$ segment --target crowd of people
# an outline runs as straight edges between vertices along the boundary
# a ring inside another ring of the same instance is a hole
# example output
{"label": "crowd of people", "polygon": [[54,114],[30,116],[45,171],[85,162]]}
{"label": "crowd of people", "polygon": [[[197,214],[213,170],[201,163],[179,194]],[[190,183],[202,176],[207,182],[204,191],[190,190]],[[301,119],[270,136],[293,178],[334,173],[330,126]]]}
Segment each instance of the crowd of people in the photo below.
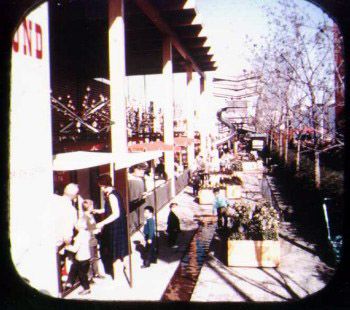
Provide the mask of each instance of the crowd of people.
{"label": "crowd of people", "polygon": [[108,274],[115,278],[117,269],[116,264],[123,264],[125,256],[129,255],[126,213],[123,204],[122,198],[113,187],[110,176],[104,174],[98,178],[98,184],[104,194],[105,200],[105,205],[100,209],[94,208],[92,200],[84,199],[79,195],[79,188],[77,184],[71,183],[66,186],[62,196],[55,195],[57,204],[55,217],[56,221],[55,229],[56,237],[56,245],[61,248],[60,254],[67,256],[70,263],[68,278],[64,286],[67,289],[73,286],[77,277],[84,289],[79,294],[89,294],[90,290],[88,276],[90,265],[94,277],[102,277],[97,262],[100,256],[103,264],[104,274]]}
{"label": "crowd of people", "polygon": [[[89,282],[94,278],[104,278],[107,274],[116,280],[126,268],[125,261],[130,252],[127,229],[127,216],[122,197],[112,185],[112,181],[110,175],[102,175],[98,177],[97,183],[104,195],[105,205],[101,208],[96,208],[92,200],[83,198],[79,193],[79,185],[72,183],[66,185],[62,196],[55,194],[55,229],[56,245],[62,258],[67,262],[66,267],[68,274],[67,280],[63,284],[63,290],[72,288],[78,278],[83,290],[78,293],[83,296],[91,292]],[[145,243],[142,268],[148,268],[152,264],[157,263],[156,230],[154,216],[154,208],[147,205],[144,209],[144,225],[143,232]],[[171,203],[168,221],[168,247],[176,247],[177,236],[180,231],[180,222],[173,209],[177,208],[177,203]],[[98,263],[101,257],[102,265]]]}

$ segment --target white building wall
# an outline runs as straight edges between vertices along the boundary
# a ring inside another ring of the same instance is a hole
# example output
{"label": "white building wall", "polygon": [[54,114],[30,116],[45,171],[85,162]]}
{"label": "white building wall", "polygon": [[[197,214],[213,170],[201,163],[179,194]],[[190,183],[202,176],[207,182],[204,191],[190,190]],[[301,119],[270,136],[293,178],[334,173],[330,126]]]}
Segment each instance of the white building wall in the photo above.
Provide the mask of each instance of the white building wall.
{"label": "white building wall", "polygon": [[51,208],[53,208],[51,200],[53,192],[52,157],[51,126],[49,47],[48,12],[48,4],[44,3],[29,14],[19,28],[14,37],[11,74],[10,140],[10,198],[9,202],[10,212],[10,235],[12,260],[19,274],[30,281],[31,286],[54,296],[58,294],[56,254],[55,245],[52,238]]}

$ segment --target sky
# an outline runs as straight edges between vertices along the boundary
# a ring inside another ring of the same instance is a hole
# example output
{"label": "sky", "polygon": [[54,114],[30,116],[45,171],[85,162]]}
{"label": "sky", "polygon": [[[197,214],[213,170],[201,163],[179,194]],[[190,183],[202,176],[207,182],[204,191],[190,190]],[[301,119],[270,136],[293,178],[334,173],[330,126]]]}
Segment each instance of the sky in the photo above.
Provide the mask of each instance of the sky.
{"label": "sky", "polygon": [[[196,0],[196,7],[202,19],[202,24],[206,29],[216,57],[218,68],[215,73],[217,75],[241,75],[244,68],[249,71],[250,65],[245,59],[249,53],[245,44],[245,39],[246,35],[258,43],[262,42],[260,38],[268,32],[268,25],[263,11],[260,5],[274,5],[278,2],[274,0]],[[322,17],[322,11],[314,5],[303,0],[300,0],[306,7],[312,19],[318,19]]]}
{"label": "sky", "polygon": [[[214,54],[217,61],[218,70],[211,72],[206,72],[207,80],[210,81],[213,76],[230,76],[241,75],[245,68],[248,72],[250,68],[246,58],[249,54],[245,43],[247,35],[258,44],[263,43],[261,37],[268,33],[268,24],[261,5],[276,5],[277,0],[196,0],[196,6],[197,12],[200,16],[202,25],[206,30],[213,50],[209,52]],[[162,107],[163,98],[163,94],[158,90],[162,88],[162,81],[161,76],[151,76],[145,77],[140,76],[138,77],[129,77],[129,94],[137,101],[144,102],[146,106],[150,101],[154,101],[155,105],[157,109]],[[185,74],[176,74],[174,77],[174,95],[176,104],[181,107],[186,101],[185,93],[181,91],[181,87],[185,87]],[[225,100],[211,96],[210,104],[205,107],[207,114],[216,119],[216,111],[225,104]],[[317,7],[302,0],[308,8],[308,13],[316,20],[322,17],[322,11]],[[253,97],[250,105],[254,105],[255,100]],[[208,86],[212,89],[213,85]]]}

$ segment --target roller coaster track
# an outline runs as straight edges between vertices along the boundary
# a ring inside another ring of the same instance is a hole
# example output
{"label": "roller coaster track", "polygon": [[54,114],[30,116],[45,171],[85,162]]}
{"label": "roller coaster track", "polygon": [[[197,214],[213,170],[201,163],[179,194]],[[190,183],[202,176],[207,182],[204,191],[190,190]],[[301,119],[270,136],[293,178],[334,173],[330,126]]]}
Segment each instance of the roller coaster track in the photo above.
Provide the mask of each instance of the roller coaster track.
{"label": "roller coaster track", "polygon": [[231,123],[229,119],[224,116],[223,117],[223,112],[225,112],[228,108],[229,107],[225,107],[217,112],[217,118],[219,121],[230,129],[230,131],[229,135],[225,137],[214,142],[215,145],[217,146],[225,143],[231,139],[232,139],[236,132],[236,127]]}

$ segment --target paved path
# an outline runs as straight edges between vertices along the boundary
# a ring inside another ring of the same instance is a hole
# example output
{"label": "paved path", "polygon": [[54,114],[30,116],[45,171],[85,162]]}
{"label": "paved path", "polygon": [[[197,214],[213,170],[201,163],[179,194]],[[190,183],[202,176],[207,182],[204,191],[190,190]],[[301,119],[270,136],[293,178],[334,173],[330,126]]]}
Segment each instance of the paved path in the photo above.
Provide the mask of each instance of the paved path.
{"label": "paved path", "polygon": [[[246,268],[228,267],[225,265],[226,257],[226,249],[217,235],[213,239],[209,256],[203,267],[190,301],[204,302],[227,301],[237,302],[250,301],[287,301],[300,299],[318,291],[325,287],[334,270],[330,268],[320,260],[315,251],[315,245],[307,243],[300,237],[296,237],[295,230],[290,222],[282,222],[280,228],[281,252],[281,262],[278,268]],[[291,206],[280,205],[283,210],[291,210]],[[246,188],[256,187],[255,180],[252,186],[247,185]],[[245,179],[246,182],[252,177],[251,176]]]}
{"label": "paved path", "polygon": [[[283,222],[280,229],[281,245],[281,265],[277,268],[237,268],[225,266],[226,249],[216,234],[211,243],[208,258],[201,269],[198,280],[191,297],[191,301],[207,302],[224,301],[284,301],[300,299],[321,289],[325,286],[333,271],[320,261],[314,250],[314,245],[306,243],[302,238],[296,237],[292,224],[287,222]],[[98,280],[91,286],[92,294],[82,297],[77,294],[79,288],[66,297],[69,298],[120,301],[120,300],[141,301],[159,301],[162,297],[177,268],[198,225],[196,220],[197,216],[211,214],[213,208],[209,205],[198,205],[191,195],[191,188],[189,186],[173,199],[180,204],[177,212],[181,220],[182,233],[179,239],[180,248],[175,250],[167,247],[164,233],[169,209],[167,204],[158,214],[158,229],[160,234],[159,242],[160,246],[158,263],[147,269],[141,269],[142,260],[138,249],[143,241],[142,233],[136,232],[132,237],[134,287],[130,288],[124,276],[119,277],[116,282],[109,278]],[[244,178],[246,191],[257,192],[253,199],[261,197],[257,190],[257,180],[250,174]],[[291,206],[283,206],[285,210]]]}
{"label": "paved path", "polygon": [[112,300],[156,301],[159,301],[177,268],[182,257],[194,233],[198,227],[196,216],[207,214],[212,210],[211,206],[201,206],[194,202],[194,199],[191,194],[191,188],[188,187],[177,195],[173,200],[179,204],[178,210],[176,211],[180,219],[182,232],[179,236],[178,242],[180,246],[178,249],[172,249],[167,247],[165,234],[167,218],[169,211],[169,206],[167,205],[159,212],[157,217],[159,234],[159,252],[157,264],[152,264],[150,268],[141,269],[142,261],[139,249],[143,241],[143,235],[139,232],[134,233],[131,238],[132,248],[133,288],[130,288],[126,277],[120,272],[121,276],[114,281],[109,277],[102,279],[95,279],[96,283],[91,285],[91,294],[83,296],[78,295],[79,287],[65,298],[70,299]]}

